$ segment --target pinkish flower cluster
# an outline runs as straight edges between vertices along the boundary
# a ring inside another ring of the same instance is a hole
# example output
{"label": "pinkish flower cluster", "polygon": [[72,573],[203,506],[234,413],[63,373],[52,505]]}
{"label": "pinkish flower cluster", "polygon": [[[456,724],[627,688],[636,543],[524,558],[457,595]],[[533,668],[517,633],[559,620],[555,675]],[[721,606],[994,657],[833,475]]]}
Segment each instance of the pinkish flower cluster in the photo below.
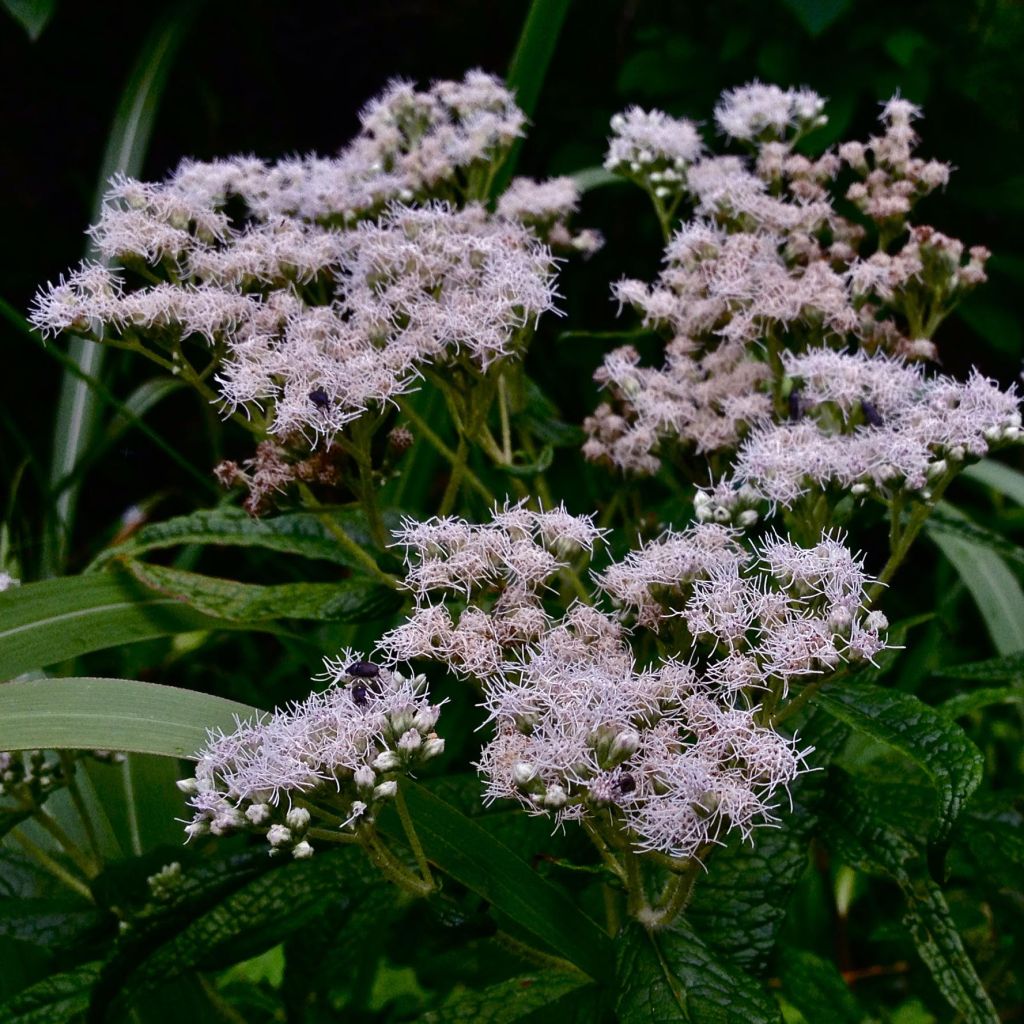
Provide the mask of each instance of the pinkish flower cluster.
{"label": "pinkish flower cluster", "polygon": [[[462,82],[439,82],[422,92],[397,81],[363,111],[361,132],[336,159],[300,158],[269,164],[248,157],[205,164],[186,162],[163,183],[148,183],[122,177],[113,180],[98,224],[91,229],[95,253],[105,264],[86,263],[37,295],[30,320],[46,336],[70,330],[142,350],[189,381],[214,377],[226,410],[257,417],[282,438],[332,439],[350,422],[413,388],[423,365],[463,358],[483,373],[496,360],[519,355],[537,318],[554,305],[554,262],[544,242],[588,252],[601,243],[594,233],[572,234],[567,224],[579,198],[570,180],[515,181],[494,216],[481,205],[496,162],[521,133],[526,120],[503,83],[481,72],[470,72]],[[187,356],[182,344],[198,338],[206,349]]]}
{"label": "pinkish flower cluster", "polygon": [[[714,113],[722,133],[751,147],[750,157],[704,155],[695,143],[667,185],[663,180],[651,194],[666,228],[682,203],[693,213],[667,242],[664,269],[652,284],[626,278],[612,287],[615,299],[639,312],[643,326],[668,338],[662,364],[641,368],[636,351],[628,346],[610,353],[595,376],[609,396],[586,421],[585,457],[639,474],[655,473],[666,459],[733,450],[753,427],[781,412],[780,352],[811,350],[840,343],[917,360],[936,357],[931,335],[964,292],[985,280],[986,249],[970,248],[928,227],[907,223],[915,202],[945,182],[948,166],[912,155],[918,139],[910,124],[919,112],[897,96],[882,110],[883,133],[864,144],[848,143],[813,160],[793,150],[795,140],[824,121],[824,101],[814,93],[755,83],[724,94]],[[664,133],[676,122],[662,114],[634,110],[614,121],[607,166],[634,179],[638,172],[621,157],[623,124],[657,124]],[[878,222],[873,253],[864,227],[838,213],[834,201],[837,178],[845,166],[861,177],[846,194]]]}
{"label": "pinkish flower cluster", "polygon": [[[801,770],[805,751],[759,722],[758,694],[770,690],[781,696],[793,677],[831,672],[844,661],[870,659],[883,647],[884,617],[864,611],[866,578],[861,563],[837,540],[826,536],[810,550],[773,536],[752,553],[741,544],[739,532],[712,524],[698,525],[634,551],[596,577],[597,588],[621,608],[615,616],[577,601],[560,617],[546,608],[540,597],[566,567],[559,557],[591,549],[601,535],[589,518],[529,510],[520,504],[497,511],[492,522],[476,527],[454,518],[405,523],[398,540],[410,552],[407,585],[415,592],[418,606],[408,620],[380,641],[389,660],[430,659],[478,682],[496,733],[479,760],[489,799],[516,798],[531,812],[593,823],[595,810],[610,808],[632,844],[678,857],[698,856],[732,828],[747,836],[756,824],[770,821],[773,795]],[[669,653],[648,666],[639,666],[630,641],[628,622],[658,630]]]}
{"label": "pinkish flower cluster", "polygon": [[265,836],[273,855],[287,851],[299,859],[313,855],[317,829],[350,831],[372,821],[381,805],[396,795],[399,777],[443,751],[444,743],[434,730],[441,706],[429,703],[424,676],[405,677],[346,651],[337,659],[325,659],[325,673],[318,678],[331,684],[326,690],[267,717],[239,724],[235,732],[213,734],[199,757],[195,775],[178,783],[195,813],[186,830],[190,839],[210,832],[216,835],[248,830]]}
{"label": "pinkish flower cluster", "polygon": [[787,355],[783,363],[794,388],[790,402],[797,420],[759,425],[739,447],[729,477],[707,492],[699,493],[696,502],[699,518],[748,525],[753,510],[780,505],[789,509],[804,495],[834,488],[858,496],[874,493],[886,496],[899,492],[920,500],[929,500],[933,484],[950,476],[965,460],[979,458],[1003,444],[1018,442],[1022,438],[1020,399],[1015,387],[1005,391],[976,372],[963,382],[942,375],[928,376],[920,365],[878,355],[839,353],[820,348],[799,356]]}

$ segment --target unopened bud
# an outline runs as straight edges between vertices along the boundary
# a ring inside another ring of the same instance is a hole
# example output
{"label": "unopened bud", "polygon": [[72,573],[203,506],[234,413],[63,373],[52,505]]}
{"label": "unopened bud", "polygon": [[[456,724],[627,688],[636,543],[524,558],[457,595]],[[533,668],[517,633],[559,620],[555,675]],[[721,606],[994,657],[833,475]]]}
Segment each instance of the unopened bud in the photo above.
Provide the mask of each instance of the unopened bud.
{"label": "unopened bud", "polygon": [[445,747],[445,741],[442,737],[433,736],[424,741],[421,752],[424,759],[432,758],[441,754]]}
{"label": "unopened bud", "polygon": [[382,773],[385,773],[397,770],[401,765],[401,759],[395,751],[389,750],[385,750],[374,759],[373,764],[373,768]]}
{"label": "unopened bud", "polygon": [[271,846],[279,846],[290,842],[292,838],[292,833],[288,828],[280,824],[274,824],[268,829],[266,837]]}
{"label": "unopened bud", "polygon": [[294,846],[292,850],[292,856],[296,859],[307,859],[313,856],[314,852],[314,848],[307,841],[303,840]]}
{"label": "unopened bud", "polygon": [[376,786],[373,792],[374,799],[379,800],[393,799],[397,795],[398,789],[398,783],[394,780],[389,780]]}
{"label": "unopened bud", "polygon": [[512,772],[514,783],[519,787],[524,787],[529,785],[537,777],[538,771],[536,766],[523,761],[515,763]]}
{"label": "unopened bud", "polygon": [[303,831],[308,827],[310,820],[310,813],[306,808],[298,807],[293,807],[286,814],[286,822],[289,828],[295,831]]}

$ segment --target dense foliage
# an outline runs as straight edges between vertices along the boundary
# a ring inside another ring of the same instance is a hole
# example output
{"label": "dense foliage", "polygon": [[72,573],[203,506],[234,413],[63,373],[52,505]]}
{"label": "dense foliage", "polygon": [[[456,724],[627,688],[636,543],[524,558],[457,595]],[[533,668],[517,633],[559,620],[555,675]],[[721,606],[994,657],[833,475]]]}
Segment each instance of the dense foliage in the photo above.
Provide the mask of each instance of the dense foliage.
{"label": "dense foliage", "polygon": [[[38,411],[13,395],[4,416],[5,520],[0,525],[0,1019],[38,1021],[745,1021],[1013,1020],[1023,1004],[1019,328],[1001,302],[1018,269],[997,192],[971,201],[976,124],[949,127],[952,110],[991,119],[1002,55],[993,39],[1014,17],[998,5],[975,10],[966,38],[971,59],[929,96],[931,68],[945,28],[894,26],[866,5],[788,1],[683,22],[650,5],[633,14],[614,84],[583,100],[589,56],[572,33],[609,26],[616,16],[595,4],[591,27],[563,2],[534,0],[505,80],[464,52],[425,82],[379,78],[348,139],[334,132],[329,156],[231,156],[228,151],[170,155],[167,168],[143,174],[153,115],[196,8],[169,8],[145,41],[112,128],[85,260],[58,278],[69,259],[43,242],[34,298],[4,307],[12,344],[62,372],[50,471],[42,467]],[[889,65],[834,65],[822,55],[846,27],[851,51],[888,54]],[[4,4],[32,35],[60,30],[50,4]]]}

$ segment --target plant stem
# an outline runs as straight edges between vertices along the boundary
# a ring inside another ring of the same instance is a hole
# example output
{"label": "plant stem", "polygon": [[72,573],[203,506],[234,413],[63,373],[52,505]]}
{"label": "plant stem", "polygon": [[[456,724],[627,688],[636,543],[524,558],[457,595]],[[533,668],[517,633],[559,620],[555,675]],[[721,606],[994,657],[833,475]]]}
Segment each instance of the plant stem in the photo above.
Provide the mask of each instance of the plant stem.
{"label": "plant stem", "polygon": [[98,874],[99,868],[95,860],[75,843],[60,824],[47,812],[42,808],[37,808],[32,817],[50,834],[87,878],[91,878]]}
{"label": "plant stem", "polygon": [[468,456],[469,446],[465,435],[460,435],[457,450],[452,464],[448,482],[438,512],[439,517],[450,514],[455,504],[466,467],[466,463]]}
{"label": "plant stem", "polygon": [[87,885],[75,877],[53,858],[41,847],[18,829],[11,833],[12,837],[22,848],[29,855],[47,871],[74,891],[93,903],[93,896]]}
{"label": "plant stem", "polygon": [[695,882],[702,868],[701,861],[695,857],[690,860],[685,871],[672,875],[665,888],[657,906],[650,909],[650,913],[642,917],[642,923],[651,930],[666,927],[684,910],[692,894]]}
{"label": "plant stem", "polygon": [[64,772],[68,779],[67,788],[86,835],[91,854],[99,862],[102,858],[101,849],[95,829],[94,823],[86,805],[79,786],[75,777],[76,767],[75,758],[67,751],[60,751],[59,756]]}
{"label": "plant stem", "polygon": [[428,895],[435,889],[434,884],[426,881],[409,872],[406,868],[384,845],[371,827],[361,833],[360,840],[374,864],[381,870],[383,874],[407,892],[420,897]]}
{"label": "plant stem", "polygon": [[426,856],[409,813],[401,786],[399,786],[395,802],[398,815],[424,881],[433,889],[434,882]]}
{"label": "plant stem", "polygon": [[582,971],[569,961],[557,956],[537,949],[524,943],[505,932],[499,930],[494,936],[495,940],[509,951],[524,960],[542,968],[557,970],[578,975],[585,975]]}

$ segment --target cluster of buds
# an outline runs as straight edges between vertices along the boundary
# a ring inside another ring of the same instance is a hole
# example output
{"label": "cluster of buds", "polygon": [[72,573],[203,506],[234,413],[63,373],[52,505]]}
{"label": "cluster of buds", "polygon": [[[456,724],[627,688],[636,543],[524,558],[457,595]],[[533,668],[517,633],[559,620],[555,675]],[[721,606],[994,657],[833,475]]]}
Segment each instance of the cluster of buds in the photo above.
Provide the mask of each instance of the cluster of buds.
{"label": "cluster of buds", "polygon": [[658,200],[665,201],[682,194],[686,183],[686,170],[700,157],[703,145],[697,125],[690,120],[673,118],[660,111],[646,112],[636,106],[613,117],[611,123],[612,135],[604,165],[606,169],[635,181],[650,192]]}
{"label": "cluster of buds", "polygon": [[381,805],[397,796],[399,780],[442,752],[445,741],[434,732],[441,706],[428,703],[425,676],[405,677],[347,651],[336,659],[325,659],[325,672],[317,678],[330,684],[327,690],[259,721],[240,724],[233,733],[213,735],[199,757],[195,775],[178,783],[196,814],[186,828],[188,838],[244,831],[264,836],[272,856],[287,853],[300,860],[312,856],[316,840],[330,841],[373,823]]}
{"label": "cluster of buds", "polygon": [[15,801],[21,807],[32,807],[42,805],[50,794],[66,785],[68,781],[63,764],[58,760],[47,757],[46,751],[40,750],[14,751],[0,751],[0,797]]}

